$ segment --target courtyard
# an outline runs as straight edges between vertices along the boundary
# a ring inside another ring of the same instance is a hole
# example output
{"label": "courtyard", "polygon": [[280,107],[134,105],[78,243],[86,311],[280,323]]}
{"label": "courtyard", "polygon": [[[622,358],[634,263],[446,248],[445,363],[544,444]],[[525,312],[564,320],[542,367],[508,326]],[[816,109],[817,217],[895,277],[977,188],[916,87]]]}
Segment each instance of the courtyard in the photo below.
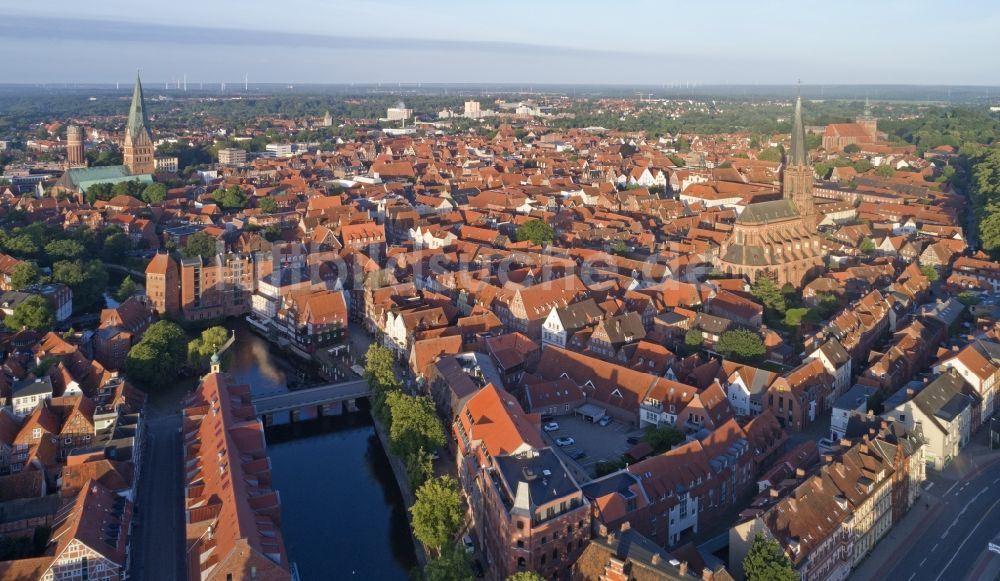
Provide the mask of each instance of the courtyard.
{"label": "courtyard", "polygon": [[[549,444],[560,452],[566,465],[581,483],[596,477],[596,464],[605,461],[619,459],[633,444],[627,443],[630,437],[641,437],[642,431],[616,420],[605,426],[590,422],[576,415],[554,416],[551,420],[559,424],[559,430],[543,433]],[[557,446],[556,438],[569,437],[575,441],[571,446]]]}

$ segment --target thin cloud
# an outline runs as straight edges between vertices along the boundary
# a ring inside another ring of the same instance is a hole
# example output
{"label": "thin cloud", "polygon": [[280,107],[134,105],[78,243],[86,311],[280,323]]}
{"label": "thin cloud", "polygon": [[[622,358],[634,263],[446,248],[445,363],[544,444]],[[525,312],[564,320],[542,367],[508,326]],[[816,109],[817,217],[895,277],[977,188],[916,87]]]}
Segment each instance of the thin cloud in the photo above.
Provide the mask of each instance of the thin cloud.
{"label": "thin cloud", "polygon": [[364,37],[210,27],[191,27],[123,21],[69,18],[44,18],[27,15],[2,15],[5,25],[5,37],[27,40],[65,40],[196,45],[205,46],[265,46],[291,48],[317,48],[334,50],[451,51],[494,53],[522,56],[537,55],[568,57],[613,57],[626,58],[639,56],[665,58],[665,55],[514,42],[479,40],[452,40],[376,37]]}

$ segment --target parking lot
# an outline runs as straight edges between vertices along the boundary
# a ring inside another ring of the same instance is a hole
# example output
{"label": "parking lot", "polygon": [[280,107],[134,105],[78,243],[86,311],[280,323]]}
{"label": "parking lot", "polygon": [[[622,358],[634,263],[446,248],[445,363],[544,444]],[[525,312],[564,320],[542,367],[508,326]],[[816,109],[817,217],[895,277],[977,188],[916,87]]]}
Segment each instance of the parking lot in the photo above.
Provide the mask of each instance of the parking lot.
{"label": "parking lot", "polygon": [[[595,477],[596,464],[602,461],[617,459],[632,446],[626,440],[631,436],[640,436],[642,432],[618,421],[613,421],[607,426],[591,423],[577,416],[555,416],[552,420],[559,424],[559,429],[552,432],[545,432],[545,436],[553,447],[562,452],[564,461],[578,479],[584,481]],[[576,442],[569,446],[557,446],[555,439],[562,437],[572,437]]]}

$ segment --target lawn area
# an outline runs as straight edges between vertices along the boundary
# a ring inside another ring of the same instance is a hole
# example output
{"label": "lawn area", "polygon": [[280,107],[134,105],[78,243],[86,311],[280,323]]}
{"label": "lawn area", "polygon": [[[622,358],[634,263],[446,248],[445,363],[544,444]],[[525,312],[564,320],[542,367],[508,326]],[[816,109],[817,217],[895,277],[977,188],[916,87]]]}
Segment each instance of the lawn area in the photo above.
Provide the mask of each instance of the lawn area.
{"label": "lawn area", "polygon": [[791,308],[786,311],[783,323],[791,329],[793,329],[801,325],[802,321],[808,317],[811,311],[809,308],[802,307],[800,308]]}

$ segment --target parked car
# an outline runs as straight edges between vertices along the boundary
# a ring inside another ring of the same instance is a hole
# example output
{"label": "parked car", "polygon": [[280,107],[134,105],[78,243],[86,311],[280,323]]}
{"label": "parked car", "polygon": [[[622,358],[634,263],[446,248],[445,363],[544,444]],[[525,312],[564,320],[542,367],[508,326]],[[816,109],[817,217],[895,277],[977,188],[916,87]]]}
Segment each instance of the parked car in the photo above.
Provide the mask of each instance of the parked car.
{"label": "parked car", "polygon": [[472,539],[469,535],[465,535],[462,540],[466,553],[473,553],[475,550],[475,546]]}
{"label": "parked car", "polygon": [[543,425],[543,430],[547,432],[551,432],[559,430],[560,425],[556,422],[549,422]]}
{"label": "parked car", "polygon": [[555,441],[558,445],[563,447],[568,446],[575,444],[575,440],[571,437],[566,436],[562,436],[555,439]]}
{"label": "parked car", "polygon": [[631,436],[626,439],[628,444],[633,445],[637,445],[641,439],[637,436]]}
{"label": "parked car", "polygon": [[587,455],[584,451],[580,450],[575,451],[571,456],[574,460],[579,460],[586,457]]}
{"label": "parked car", "polygon": [[609,425],[612,421],[611,417],[609,416],[603,416],[598,422],[600,426],[605,427]]}

